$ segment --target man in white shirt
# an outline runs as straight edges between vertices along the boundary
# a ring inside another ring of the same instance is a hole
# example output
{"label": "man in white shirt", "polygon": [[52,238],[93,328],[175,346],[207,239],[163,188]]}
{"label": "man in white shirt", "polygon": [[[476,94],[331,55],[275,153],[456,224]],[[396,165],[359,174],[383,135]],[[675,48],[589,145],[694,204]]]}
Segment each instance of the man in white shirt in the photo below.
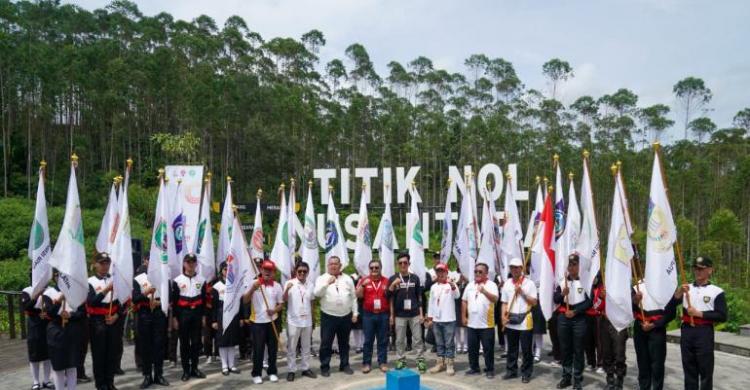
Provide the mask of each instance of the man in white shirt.
{"label": "man in white shirt", "polygon": [[479,366],[479,348],[480,342],[484,351],[485,374],[488,379],[494,379],[494,360],[495,318],[494,314],[495,304],[499,296],[497,284],[488,279],[488,265],[479,261],[475,266],[475,280],[469,283],[463,293],[461,312],[462,322],[467,328],[467,338],[469,361],[469,369],[465,375],[477,375],[481,373]]}
{"label": "man in white shirt", "polygon": [[249,290],[243,297],[244,302],[251,302],[251,310],[250,319],[252,323],[253,351],[253,367],[251,375],[255,384],[261,384],[264,355],[267,348],[268,358],[268,366],[266,370],[272,383],[278,381],[276,361],[278,350],[278,337],[277,330],[273,323],[276,319],[283,306],[282,288],[273,278],[275,273],[275,264],[270,260],[264,260],[261,266],[261,274],[251,286]]}
{"label": "man in white shirt", "polygon": [[314,291],[314,295],[320,299],[321,319],[321,345],[319,354],[321,366],[321,375],[327,378],[330,374],[330,363],[332,352],[332,347],[334,336],[338,342],[340,361],[339,371],[352,376],[353,372],[349,364],[349,337],[352,325],[356,321],[359,314],[354,283],[351,278],[341,273],[341,260],[336,256],[330,256],[327,261],[327,272],[316,279]]}
{"label": "man in white shirt", "polygon": [[456,324],[456,305],[455,300],[460,297],[460,292],[456,284],[448,279],[448,268],[446,264],[441,263],[434,267],[437,275],[437,279],[430,289],[430,296],[428,308],[428,312],[425,322],[426,327],[433,327],[433,331],[435,338],[438,360],[436,366],[430,369],[429,372],[435,374],[445,370],[449,376],[455,375],[454,364],[455,350],[454,335]]}
{"label": "man in white shirt", "polygon": [[509,263],[512,279],[504,284],[501,297],[502,309],[501,317],[508,343],[508,352],[506,366],[506,373],[502,379],[510,379],[518,377],[518,352],[520,343],[522,354],[521,374],[523,383],[529,383],[533,370],[533,355],[532,351],[533,327],[533,320],[532,309],[537,303],[537,291],[535,283],[524,274],[522,260],[518,258],[512,258]]}
{"label": "man in white shirt", "polygon": [[300,262],[295,268],[296,278],[287,282],[282,296],[287,305],[287,354],[288,370],[287,381],[294,381],[297,366],[296,361],[297,344],[301,342],[301,363],[302,375],[311,378],[316,378],[309,365],[312,328],[312,309],[313,291],[306,283],[309,270],[308,263]]}

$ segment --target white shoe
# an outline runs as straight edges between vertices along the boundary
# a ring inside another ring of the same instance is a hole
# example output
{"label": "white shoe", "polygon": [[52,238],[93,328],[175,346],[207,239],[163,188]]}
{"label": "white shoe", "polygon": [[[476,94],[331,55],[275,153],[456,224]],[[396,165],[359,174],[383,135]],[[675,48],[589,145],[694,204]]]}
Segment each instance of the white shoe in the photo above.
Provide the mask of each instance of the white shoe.
{"label": "white shoe", "polygon": [[212,356],[208,356],[206,360],[207,365],[208,364],[211,364],[213,362],[213,358]]}
{"label": "white shoe", "polygon": [[605,372],[603,368],[602,367],[598,367],[595,371],[596,373],[601,375],[605,374]]}
{"label": "white shoe", "polygon": [[534,362],[537,363],[541,362],[541,361],[540,357],[536,356],[534,358]]}
{"label": "white shoe", "polygon": [[278,377],[275,375],[271,374],[270,376],[269,374],[269,381],[273,383],[277,382],[278,381]]}
{"label": "white shoe", "polygon": [[258,376],[259,377],[253,377],[253,383],[256,384],[262,384],[263,382],[262,377]]}
{"label": "white shoe", "polygon": [[264,360],[263,364],[263,368],[266,369],[269,367],[268,361]]}

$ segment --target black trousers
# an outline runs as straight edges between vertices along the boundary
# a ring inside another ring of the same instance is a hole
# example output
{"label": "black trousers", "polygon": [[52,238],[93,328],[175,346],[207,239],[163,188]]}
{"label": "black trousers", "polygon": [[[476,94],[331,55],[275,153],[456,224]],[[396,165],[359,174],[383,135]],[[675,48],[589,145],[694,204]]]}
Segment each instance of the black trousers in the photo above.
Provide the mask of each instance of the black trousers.
{"label": "black trousers", "polygon": [[605,316],[600,321],[599,331],[602,348],[602,354],[603,368],[608,376],[615,376],[619,378],[624,378],[627,372],[627,368],[625,352],[626,342],[628,338],[628,330],[624,329],[618,332],[611,324]]}
{"label": "black trousers", "polygon": [[153,377],[163,376],[163,364],[165,348],[164,342],[166,337],[167,327],[167,319],[160,307],[156,307],[152,312],[149,308],[140,309],[137,314],[137,324],[136,345],[139,350],[141,358],[141,368],[144,376]]}
{"label": "black trousers", "polygon": [[479,358],[480,342],[484,352],[484,356],[485,372],[494,372],[494,352],[495,332],[495,328],[478,329],[467,327],[467,340],[469,367],[474,370],[479,370]]}
{"label": "black trousers", "polygon": [[557,361],[561,361],[562,359],[561,343],[560,342],[558,332],[558,319],[561,315],[554,311],[548,324],[550,339],[552,346],[552,353],[553,359]]}
{"label": "black trousers", "polygon": [[118,363],[117,356],[118,348],[117,344],[122,342],[121,333],[117,329],[122,323],[117,321],[111,325],[106,324],[103,316],[91,316],[89,319],[89,332],[91,348],[94,380],[96,389],[107,388],[114,383],[114,373]]}
{"label": "black trousers", "polygon": [[115,355],[116,359],[115,366],[116,370],[121,368],[121,362],[124,351],[124,346],[123,344],[125,327],[125,323],[128,316],[124,313],[119,317],[114,325],[115,327],[116,336],[119,342],[115,344]]}
{"label": "black trousers", "polygon": [[662,390],[663,386],[665,370],[666,346],[666,327],[655,328],[648,332],[642,330],[640,321],[636,321],[634,327],[634,345],[636,354],[638,369],[638,381],[640,390]]}
{"label": "black trousers", "polygon": [[186,308],[180,308],[178,316],[178,327],[180,350],[180,356],[182,367],[184,372],[189,372],[197,369],[201,346],[202,310],[199,308],[194,309]]}
{"label": "black trousers", "polygon": [[250,358],[252,351],[252,343],[253,345],[252,336],[252,324],[240,324],[240,335],[239,350],[241,358]]}
{"label": "black trousers", "polygon": [[563,379],[573,379],[574,383],[581,383],[583,378],[584,359],[583,344],[583,340],[586,330],[586,326],[585,315],[578,315],[569,319],[563,314],[557,314],[557,329],[562,357],[563,375]]}
{"label": "black trousers", "polygon": [[533,354],[532,350],[533,330],[526,330],[522,331],[508,328],[504,332],[507,337],[508,346],[506,345],[507,351],[506,372],[512,374],[518,374],[518,368],[519,342],[522,357],[521,374],[522,377],[530,378],[533,373]]}
{"label": "black trousers", "polygon": [[84,330],[80,338],[80,354],[78,362],[77,371],[77,377],[81,378],[85,376],[85,365],[86,355],[88,350],[89,340],[89,320],[87,316],[83,316],[80,321],[81,323],[80,327]]}
{"label": "black trousers", "polygon": [[272,323],[268,323],[256,323],[252,325],[253,349],[253,367],[251,377],[257,377],[262,376],[264,354],[264,350],[268,349],[268,366],[267,373],[270,375],[277,375],[277,362],[278,346],[276,336],[274,332]]}
{"label": "black trousers", "polygon": [[334,316],[321,312],[321,338],[320,355],[321,371],[330,371],[330,362],[332,354],[332,346],[334,337],[337,338],[340,361],[339,369],[343,369],[349,366],[349,340],[352,324],[352,313],[342,317]]}
{"label": "black trousers", "polygon": [[681,336],[680,341],[685,388],[687,390],[707,390],[712,389],[712,382],[714,363],[714,330],[712,326],[699,326],[693,327],[684,323],[681,329]]}
{"label": "black trousers", "polygon": [[587,329],[584,341],[585,343],[585,348],[586,364],[589,366],[594,368],[603,366],[602,355],[599,326],[601,318],[600,316],[592,316],[586,315]]}

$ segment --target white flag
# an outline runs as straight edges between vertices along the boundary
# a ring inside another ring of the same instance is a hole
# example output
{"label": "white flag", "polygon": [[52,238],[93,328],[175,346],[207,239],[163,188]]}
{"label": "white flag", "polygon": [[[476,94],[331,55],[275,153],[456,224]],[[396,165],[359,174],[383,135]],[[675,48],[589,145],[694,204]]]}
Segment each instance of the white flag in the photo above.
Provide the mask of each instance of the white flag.
{"label": "white flag", "polygon": [[312,197],[312,191],[310,187],[308,190],[304,220],[304,234],[302,238],[301,251],[301,255],[303,262],[307,263],[310,269],[307,281],[314,284],[314,282],[320,274],[320,266],[319,249],[317,237],[317,230],[315,212]]}
{"label": "white flag", "polygon": [[[527,231],[524,240],[524,246],[531,251],[536,242],[533,240],[537,241],[541,239],[541,231],[537,228],[544,207],[543,192],[540,184],[538,183],[535,203],[535,207],[530,216]],[[541,253],[539,252],[532,251],[530,255],[530,262],[529,277],[539,286],[541,267]],[[535,231],[536,233],[536,237],[534,237]]]}
{"label": "white flag", "polygon": [[364,276],[369,275],[369,264],[372,259],[371,236],[366,203],[366,189],[363,187],[361,197],[359,210],[356,243],[354,254],[354,263],[356,268],[360,275]]}
{"label": "white flag", "polygon": [[[576,191],[575,191],[573,179],[571,177],[569,186],[568,202],[566,220],[566,226],[560,241],[559,243],[559,247],[562,251],[557,257],[561,267],[567,267],[568,263],[567,260],[569,255],[575,251],[580,236],[581,226],[581,216],[577,201]],[[582,274],[580,280],[585,281]],[[588,291],[589,287],[583,286]]]}
{"label": "white flag", "polygon": [[155,212],[155,217],[153,225],[149,262],[147,272],[148,282],[158,290],[154,295],[160,297],[161,304],[161,308],[165,315],[168,313],[169,305],[169,282],[171,278],[171,274],[169,262],[169,247],[171,246],[168,221],[169,217],[166,186],[162,177],[160,183]]}
{"label": "white flag", "polygon": [[[231,185],[231,181],[227,181],[226,193],[222,211],[220,230],[218,236],[218,243],[216,256],[221,261],[225,260],[228,252],[232,233],[232,228],[234,224],[233,199]],[[259,219],[257,211],[256,213],[256,221]],[[263,258],[261,250],[261,254],[259,257]]]}
{"label": "white flag", "polygon": [[32,291],[30,295],[33,297],[43,291],[51,277],[52,273],[49,264],[49,260],[51,253],[50,241],[44,180],[44,170],[40,167],[35,209],[34,220],[31,228],[28,247],[28,256],[31,261],[32,273]]}
{"label": "white flag", "polygon": [[291,270],[290,261],[291,257],[289,241],[289,234],[288,230],[290,227],[288,221],[288,212],[285,194],[282,189],[281,195],[279,219],[273,246],[270,258],[276,265],[277,269],[281,272],[282,278],[289,279]]}
{"label": "white flag", "polygon": [[344,236],[339,221],[339,217],[334,206],[332,191],[329,191],[328,209],[327,210],[325,230],[326,253],[325,258],[327,263],[328,259],[333,256],[336,256],[340,259],[342,271],[349,263],[348,253],[346,247],[346,240]]}
{"label": "white flag", "polygon": [[583,214],[583,222],[579,239],[576,246],[580,259],[580,278],[584,285],[588,294],[590,295],[594,279],[600,270],[600,245],[598,228],[596,218],[593,195],[588,166],[588,160],[584,158],[583,176],[581,186],[581,206]]}
{"label": "white flag", "polygon": [[[254,220],[253,233],[251,239],[251,257],[263,259],[264,257],[264,245],[265,239],[262,224],[262,214],[260,202],[260,199],[257,199],[256,204],[256,210]],[[223,221],[223,215],[222,218]]]}
{"label": "white flag", "polygon": [[59,273],[58,286],[66,299],[66,303],[75,310],[86,301],[88,290],[87,270],[84,242],[84,235],[76,176],[74,166],[72,166],[68,188],[66,206],[63,223],[53,251],[49,260],[49,265],[57,269]]}
{"label": "white flag", "polygon": [[111,272],[113,280],[113,297],[123,303],[129,300],[132,296],[133,280],[134,275],[130,220],[129,216],[128,189],[124,181],[123,183],[119,200],[118,225],[114,230],[116,235],[111,250],[111,255],[112,261]]}
{"label": "white flag", "polygon": [[294,183],[290,187],[289,200],[287,206],[287,215],[288,227],[287,231],[288,237],[288,242],[290,257],[290,271],[294,269],[295,255],[297,248],[297,226],[301,226],[301,223],[298,218],[295,211],[296,203],[296,196]]}
{"label": "white flag", "polygon": [[172,279],[182,274],[182,269],[183,259],[187,252],[185,245],[185,217],[182,199],[183,199],[182,193],[183,187],[179,182],[172,195],[172,201],[171,203],[168,234],[170,243],[174,245],[169,245],[169,255],[170,277]]}
{"label": "white flag", "polygon": [[225,260],[227,264],[226,287],[222,317],[222,329],[228,329],[230,324],[239,311],[242,297],[249,287],[254,275],[249,254],[238,218],[234,217],[233,222],[232,235]]}
{"label": "white flag", "polygon": [[457,260],[461,273],[471,281],[473,278],[473,266],[478,254],[478,244],[477,223],[471,203],[471,196],[467,190],[462,197],[462,201],[457,228],[456,239],[453,250],[454,256]]}
{"label": "white flag", "polygon": [[381,274],[385,277],[389,278],[395,274],[394,257],[394,250],[398,248],[398,244],[393,227],[390,205],[390,203],[386,203],[384,212],[380,221],[373,245],[378,248],[380,259],[382,263],[382,267]]}
{"label": "white flag", "polygon": [[104,252],[111,254],[114,241],[116,234],[116,230],[119,225],[119,208],[117,194],[114,182],[113,182],[109,195],[108,201],[97,238],[96,243],[96,250],[101,253]]}
{"label": "white flag", "polygon": [[509,268],[508,264],[511,259],[516,258],[524,260],[522,249],[523,242],[523,232],[521,224],[520,217],[513,192],[513,188],[510,179],[507,180],[504,208],[504,222],[501,246],[502,251],[501,256],[503,269],[502,272],[502,280],[506,280],[508,276]]}
{"label": "white flag", "polygon": [[418,208],[414,189],[412,187],[411,196],[411,209],[408,218],[408,226],[407,230],[411,235],[408,237],[407,246],[410,258],[410,271],[418,276],[422,285],[424,285],[426,273],[425,258],[424,254],[422,220]]}
{"label": "white flag", "polygon": [[199,214],[199,222],[198,227],[195,252],[198,259],[198,273],[205,278],[206,281],[212,281],[216,276],[216,271],[223,260],[215,257],[210,215],[210,202],[211,198],[210,185],[210,181],[206,181],[201,207]]}
{"label": "white flag", "polygon": [[[497,224],[490,206],[490,202],[487,195],[483,201],[481,228],[480,232],[481,236],[480,246],[477,258],[477,262],[485,263],[488,267],[488,276],[490,280],[494,280],[494,278],[501,261],[499,253],[496,249],[496,243],[499,239],[496,235],[495,227]],[[469,271],[473,273],[473,268]],[[498,271],[502,273],[503,270]]]}
{"label": "white flag", "polygon": [[452,221],[451,194],[450,192],[452,187],[449,187],[448,193],[446,195],[446,199],[444,213],[444,217],[442,223],[442,234],[440,256],[440,263],[447,264],[450,258],[453,247],[453,226]]}
{"label": "white flag", "polygon": [[555,239],[553,248],[555,252],[556,264],[555,271],[555,280],[558,281],[564,279],[567,273],[567,260],[569,253],[566,253],[564,235],[567,221],[561,170],[559,162],[556,165],[556,183],[554,192],[555,196],[554,212],[555,222]]}
{"label": "white flag", "polygon": [[673,246],[676,241],[677,233],[662,174],[659,155],[657,151],[654,156],[654,162],[650,187],[649,206],[646,251],[646,261],[644,277],[648,292],[657,304],[663,307],[670,301],[677,286],[677,273]]}
{"label": "white flag", "polygon": [[632,287],[631,259],[634,255],[631,239],[632,229],[626,206],[627,202],[624,190],[622,176],[619,171],[616,176],[615,190],[613,198],[611,227],[609,233],[606,263],[605,282],[607,293],[606,315],[615,329],[619,331],[629,326],[633,320],[632,301],[631,297]]}

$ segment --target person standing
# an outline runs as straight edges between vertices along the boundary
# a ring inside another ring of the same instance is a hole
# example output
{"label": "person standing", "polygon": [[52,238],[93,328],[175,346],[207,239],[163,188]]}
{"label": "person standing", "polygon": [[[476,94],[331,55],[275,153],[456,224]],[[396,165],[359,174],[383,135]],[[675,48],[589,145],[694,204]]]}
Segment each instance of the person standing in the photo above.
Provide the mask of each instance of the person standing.
{"label": "person standing", "polygon": [[162,386],[168,386],[169,382],[163,377],[163,366],[167,325],[167,317],[161,308],[161,299],[160,292],[148,282],[147,267],[139,267],[133,283],[133,308],[136,318],[136,343],[140,356],[141,368],[144,378],[140,388],[144,389],[150,387],[153,383]]}
{"label": "person standing", "polygon": [[437,278],[435,283],[431,286],[427,317],[424,322],[428,328],[433,327],[433,331],[437,350],[438,361],[434,367],[430,369],[430,373],[436,374],[444,370],[450,376],[455,375],[454,365],[455,351],[454,335],[456,327],[456,300],[460,298],[460,292],[457,285],[448,279],[448,265],[440,263],[435,268]]}
{"label": "person standing", "polygon": [[122,323],[118,320],[125,314],[120,302],[113,297],[113,281],[109,272],[111,261],[109,254],[103,252],[95,255],[94,260],[95,275],[88,278],[88,295],[85,308],[89,318],[89,331],[95,387],[102,390],[114,389],[114,377],[118,362],[118,344],[122,343],[121,333],[118,328]]}
{"label": "person standing", "polygon": [[586,310],[586,320],[585,351],[586,361],[592,371],[600,373],[604,373],[603,362],[602,346],[600,334],[600,323],[605,312],[605,299],[602,297],[603,287],[601,280],[601,275],[600,273],[595,276],[591,291],[592,306]]}
{"label": "person standing", "polygon": [[287,304],[287,364],[288,368],[287,381],[295,381],[297,367],[296,360],[298,343],[300,347],[301,363],[301,375],[315,379],[316,375],[310,368],[310,355],[313,325],[312,304],[314,297],[312,289],[308,286],[307,279],[309,272],[309,265],[304,262],[298,262],[295,268],[296,278],[287,282],[283,294],[283,299]]}
{"label": "person standing", "polygon": [[87,331],[83,326],[82,319],[86,317],[85,306],[81,305],[75,310],[68,304],[58,286],[59,272],[54,268],[52,278],[54,285],[46,290],[43,296],[43,311],[49,319],[46,333],[48,350],[53,373],[54,388],[59,389],[75,390],[77,383],[77,367],[82,364],[79,360],[82,355],[80,349],[82,344],[81,339]]}
{"label": "person standing", "polygon": [[370,275],[361,279],[356,289],[356,295],[363,300],[363,313],[362,317],[365,339],[363,349],[363,373],[369,373],[371,369],[371,364],[374,340],[377,339],[377,358],[380,369],[384,373],[388,371],[387,361],[388,333],[390,310],[386,292],[388,288],[388,281],[381,275],[382,263],[378,260],[373,260],[369,262]]}
{"label": "person standing", "polygon": [[667,348],[666,327],[675,317],[677,300],[673,297],[663,309],[657,304],[650,295],[644,281],[639,281],[633,289],[633,308],[635,320],[633,331],[633,338],[638,369],[638,384],[640,390],[663,390],[665,363]]}
{"label": "person standing", "polygon": [[235,348],[239,343],[241,330],[239,324],[240,312],[236,313],[227,328],[223,328],[223,314],[226,289],[227,263],[225,261],[220,264],[219,277],[211,288],[212,299],[211,318],[210,322],[215,338],[214,342],[218,349],[222,367],[222,375],[227,376],[231,373],[238,374],[240,373],[235,364]]}
{"label": "person standing", "polygon": [[259,384],[263,383],[262,374],[265,353],[267,353],[268,365],[266,370],[270,382],[277,382],[278,330],[274,324],[283,306],[282,288],[279,283],[274,280],[274,275],[276,270],[274,261],[264,260],[260,266],[261,274],[251,286],[249,290],[243,297],[243,301],[251,303],[250,321],[252,322],[253,352],[253,368],[251,374],[254,383]]}
{"label": "person standing", "polygon": [[[599,334],[601,346],[603,367],[606,374],[607,389],[616,390],[622,390],[623,386],[624,378],[627,372],[627,366],[625,353],[626,343],[629,336],[627,328],[617,331],[605,315],[599,320]],[[602,301],[601,306],[606,306],[606,290],[603,286],[599,292],[599,297]]]}
{"label": "person standing", "polygon": [[495,304],[499,297],[498,288],[494,282],[488,279],[489,268],[485,263],[477,262],[474,269],[475,279],[469,283],[463,293],[461,315],[463,325],[467,327],[467,334],[469,361],[469,369],[465,375],[480,375],[479,361],[480,343],[484,352],[485,374],[488,379],[494,379],[494,364],[495,318],[494,314]]}
{"label": "person standing", "polygon": [[586,331],[585,312],[592,304],[579,278],[579,255],[571,254],[568,258],[567,278],[559,281],[553,297],[554,304],[559,305],[557,319],[558,333],[562,355],[562,379],[557,385],[558,389],[566,388],[572,385],[574,389],[578,390],[582,388],[584,360],[583,345],[583,339]]}
{"label": "person standing", "polygon": [[422,337],[421,327],[424,321],[424,313],[422,307],[422,287],[418,276],[409,272],[410,258],[408,253],[402,253],[397,258],[398,272],[389,279],[388,296],[391,301],[391,308],[390,323],[395,327],[397,359],[396,369],[402,369],[407,367],[406,354],[406,341],[407,331],[411,330],[412,340],[412,349],[417,355],[417,368],[422,373],[426,372],[427,367],[423,356],[425,349]]}
{"label": "person standing", "polygon": [[351,278],[341,273],[341,260],[336,256],[330,256],[327,261],[327,272],[317,278],[313,294],[320,299],[321,321],[321,344],[320,351],[321,375],[327,378],[330,374],[330,363],[332,352],[333,339],[336,338],[338,342],[340,362],[339,371],[343,372],[348,375],[353,375],[349,362],[349,339],[352,323],[356,321],[359,314],[354,284]]}
{"label": "person standing", "polygon": [[197,265],[197,258],[195,254],[187,254],[183,259],[183,273],[173,280],[170,303],[171,301],[174,314],[174,327],[179,332],[180,357],[183,370],[182,381],[188,381],[191,377],[200,378],[206,377],[198,368],[199,356],[201,345],[201,333],[202,325],[205,320],[206,311],[205,307],[206,297],[206,282],[204,278],[196,273]]}
{"label": "person standing", "polygon": [[695,259],[693,266],[694,283],[690,284],[684,284],[674,293],[674,298],[682,301],[682,319],[680,343],[684,376],[685,390],[692,390],[697,389],[704,390],[712,389],[713,383],[714,355],[714,325],[727,321],[728,313],[724,290],[717,286],[710,283],[710,278],[713,272],[712,260],[704,256],[700,256]]}
{"label": "person standing", "polygon": [[523,261],[518,258],[514,258],[509,261],[511,280],[506,281],[502,289],[502,312],[501,317],[508,344],[507,351],[506,373],[502,379],[510,379],[518,377],[518,361],[519,343],[522,355],[521,375],[523,383],[528,383],[533,373],[533,361],[532,344],[534,323],[532,310],[537,304],[537,291],[535,283],[523,274]]}
{"label": "person standing", "polygon": [[[50,380],[51,369],[46,336],[46,331],[48,323],[48,318],[46,314],[42,309],[43,298],[42,291],[32,296],[33,288],[30,286],[22,290],[21,299],[21,305],[26,318],[26,323],[27,335],[26,340],[28,356],[33,383],[31,389],[38,390],[45,388],[52,388],[52,383]],[[43,377],[40,381],[40,370],[43,368]]]}

